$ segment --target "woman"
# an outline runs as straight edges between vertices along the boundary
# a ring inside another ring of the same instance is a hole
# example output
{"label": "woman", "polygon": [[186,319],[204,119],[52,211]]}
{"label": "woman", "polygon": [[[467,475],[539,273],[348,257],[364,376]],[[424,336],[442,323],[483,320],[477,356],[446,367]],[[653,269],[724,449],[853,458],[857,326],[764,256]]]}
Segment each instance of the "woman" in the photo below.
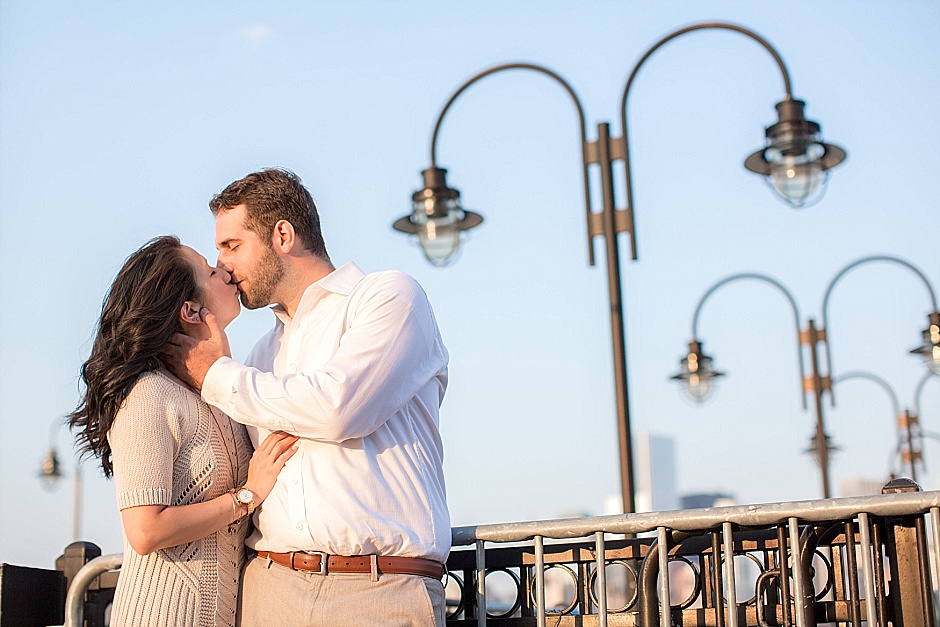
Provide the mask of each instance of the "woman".
{"label": "woman", "polygon": [[[134,625],[234,626],[238,581],[243,561],[249,509],[258,506],[270,492],[281,468],[295,452],[296,437],[273,432],[253,454],[245,429],[202,401],[198,393],[164,369],[160,354],[176,331],[200,338],[209,334],[200,312],[209,309],[223,327],[239,314],[238,291],[227,272],[211,267],[202,256],[173,237],[157,237],[129,257],[115,279],[105,299],[92,352],[80,371],[86,388],[82,401],[68,419],[83,452],[99,457],[105,475],[114,477],[125,537],[124,559],[113,603],[111,625],[115,627]],[[255,497],[247,507],[236,496],[236,488],[248,488]]]}

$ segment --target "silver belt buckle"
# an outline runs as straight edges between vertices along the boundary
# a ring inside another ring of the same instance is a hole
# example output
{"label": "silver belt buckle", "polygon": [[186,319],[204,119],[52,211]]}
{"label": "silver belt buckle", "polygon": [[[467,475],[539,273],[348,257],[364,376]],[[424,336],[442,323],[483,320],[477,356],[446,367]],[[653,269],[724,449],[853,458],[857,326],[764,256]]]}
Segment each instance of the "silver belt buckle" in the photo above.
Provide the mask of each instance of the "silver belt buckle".
{"label": "silver belt buckle", "polygon": [[320,567],[319,571],[310,571],[316,574],[324,576],[328,574],[327,568],[328,560],[328,554],[324,552],[316,551],[304,551],[302,552],[308,555],[316,555],[320,556]]}

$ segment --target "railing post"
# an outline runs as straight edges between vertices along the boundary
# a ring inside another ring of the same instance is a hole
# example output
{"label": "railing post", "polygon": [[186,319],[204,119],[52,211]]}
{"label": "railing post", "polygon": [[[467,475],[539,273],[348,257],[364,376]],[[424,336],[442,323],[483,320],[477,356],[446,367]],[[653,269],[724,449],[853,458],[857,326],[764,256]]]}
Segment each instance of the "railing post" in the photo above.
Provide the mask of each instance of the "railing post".
{"label": "railing post", "polygon": [[[923,515],[892,519],[887,520],[888,531],[886,540],[890,571],[889,598],[892,605],[894,624],[909,627],[936,627],[936,621],[933,611],[932,586],[930,580],[925,528]],[[902,478],[891,481],[881,490],[885,494],[921,491],[919,486],[910,479]]]}
{"label": "railing post", "polygon": [[476,614],[478,627],[485,627],[486,623],[486,606],[485,583],[486,572],[484,543],[481,539],[476,542],[475,587],[475,596]]}
{"label": "railing post", "polygon": [[[89,584],[82,603],[83,607],[84,623],[87,627],[103,627],[105,623],[105,614],[108,606],[112,603],[117,581],[117,573],[109,575],[100,576]],[[56,559],[56,569],[63,572],[66,579],[66,588],[70,589],[76,573],[88,562],[101,556],[101,549],[96,545],[90,542],[78,541],[68,545],[61,556]]]}

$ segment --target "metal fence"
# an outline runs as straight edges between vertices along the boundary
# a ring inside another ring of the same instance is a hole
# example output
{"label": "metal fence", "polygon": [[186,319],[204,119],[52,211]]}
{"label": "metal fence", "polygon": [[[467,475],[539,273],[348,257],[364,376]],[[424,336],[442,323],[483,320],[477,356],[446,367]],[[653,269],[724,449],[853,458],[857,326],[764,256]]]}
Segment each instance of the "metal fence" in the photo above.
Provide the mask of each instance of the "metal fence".
{"label": "metal fence", "polygon": [[[799,627],[828,623],[880,625],[936,626],[938,551],[940,544],[940,492],[902,492],[875,496],[573,519],[454,528],[454,547],[473,545],[471,550],[454,548],[448,561],[449,625],[592,625],[737,627],[741,625],[795,625]],[[487,591],[494,576],[503,579],[495,594]],[[553,603],[545,600],[548,589],[556,593]]]}
{"label": "metal fence", "polygon": [[[449,625],[563,626],[611,625],[635,627],[723,627],[826,624],[936,627],[938,620],[937,582],[940,564],[940,491],[918,492],[912,482],[887,485],[887,494],[874,496],[489,525],[455,528],[446,579]],[[84,590],[102,573],[119,568],[121,555],[107,555],[88,563],[75,577],[66,602],[66,627],[81,626]]]}

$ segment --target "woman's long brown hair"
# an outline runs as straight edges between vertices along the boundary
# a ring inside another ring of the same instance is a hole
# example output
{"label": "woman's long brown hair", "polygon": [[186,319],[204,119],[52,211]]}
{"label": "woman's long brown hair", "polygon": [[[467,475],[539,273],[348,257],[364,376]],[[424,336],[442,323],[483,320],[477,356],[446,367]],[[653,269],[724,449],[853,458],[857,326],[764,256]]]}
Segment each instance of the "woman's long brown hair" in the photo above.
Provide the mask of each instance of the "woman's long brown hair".
{"label": "woman's long brown hair", "polygon": [[153,239],[127,258],[105,297],[91,354],[81,367],[81,377],[85,390],[77,407],[67,418],[70,428],[74,430],[80,453],[100,458],[104,476],[112,476],[112,459],[107,434],[122,403],[141,374],[162,368],[161,356],[173,333],[182,331],[178,315],[185,301],[199,299],[199,290],[193,268],[183,256],[179,239],[172,236],[162,236]]}

